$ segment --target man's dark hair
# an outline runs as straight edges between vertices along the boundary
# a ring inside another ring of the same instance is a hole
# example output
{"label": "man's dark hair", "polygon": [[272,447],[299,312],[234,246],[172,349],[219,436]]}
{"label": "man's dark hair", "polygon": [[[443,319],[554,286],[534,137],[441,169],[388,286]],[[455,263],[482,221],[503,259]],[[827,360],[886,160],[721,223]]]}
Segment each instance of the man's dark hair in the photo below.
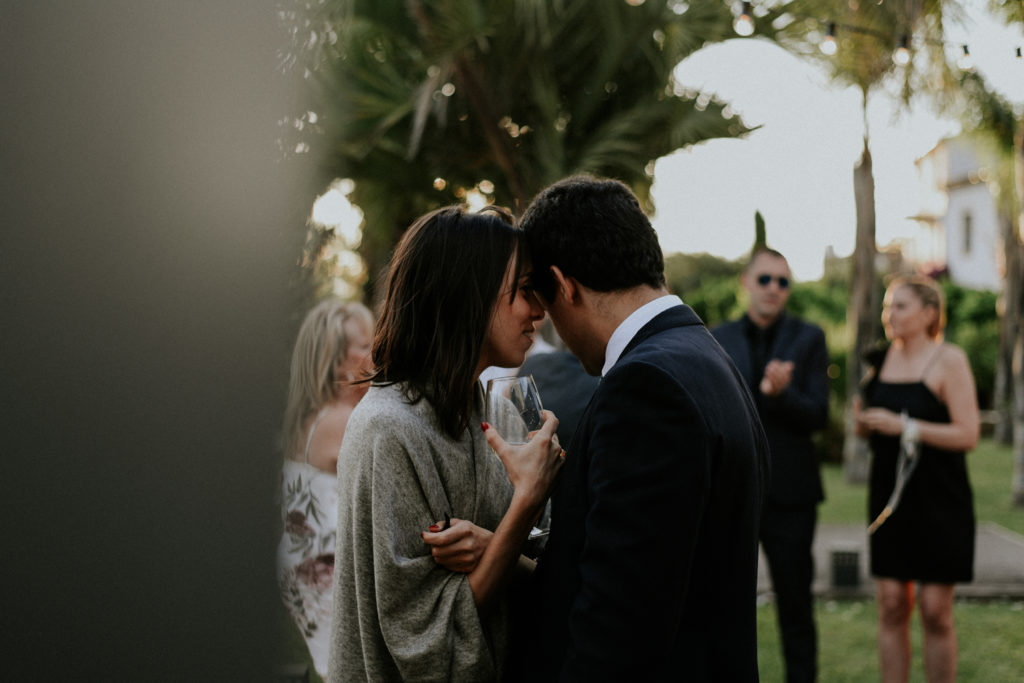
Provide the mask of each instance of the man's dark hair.
{"label": "man's dark hair", "polygon": [[620,181],[580,175],[567,178],[553,184],[537,195],[526,210],[520,221],[531,254],[534,288],[549,301],[554,298],[554,285],[549,266],[555,265],[567,276],[572,276],[584,286],[599,292],[619,291],[642,285],[664,287],[664,257],[655,232],[632,191]]}
{"label": "man's dark hair", "polygon": [[752,250],[749,258],[744,268],[745,271],[748,271],[759,256],[764,255],[768,255],[788,262],[785,256],[780,252],[765,245],[757,245]]}
{"label": "man's dark hair", "polygon": [[456,439],[467,426],[475,395],[474,377],[493,311],[513,255],[520,254],[512,261],[514,298],[523,264],[521,232],[513,226],[513,215],[505,208],[490,207],[471,215],[458,205],[432,211],[416,221],[405,233],[396,248],[389,267],[386,295],[371,353],[375,369],[371,379],[379,383],[406,383],[406,396],[413,403],[425,397],[431,402],[443,431]]}

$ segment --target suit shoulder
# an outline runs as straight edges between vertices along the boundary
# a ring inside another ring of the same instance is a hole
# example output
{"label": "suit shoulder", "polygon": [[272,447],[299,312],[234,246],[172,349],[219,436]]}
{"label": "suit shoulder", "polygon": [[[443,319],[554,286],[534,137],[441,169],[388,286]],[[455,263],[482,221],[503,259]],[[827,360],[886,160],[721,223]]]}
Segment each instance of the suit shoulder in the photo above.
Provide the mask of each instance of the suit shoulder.
{"label": "suit shoulder", "polygon": [[658,382],[662,385],[672,384],[686,388],[687,393],[694,393],[696,387],[706,387],[712,383],[727,384],[736,380],[731,360],[726,352],[704,326],[669,330],[646,341],[625,355],[602,380],[602,386],[610,380],[630,382],[642,377],[651,382]]}
{"label": "suit shoulder", "polygon": [[803,318],[786,314],[786,321],[802,332],[808,333],[812,332],[824,336],[824,330],[818,325]]}
{"label": "suit shoulder", "polygon": [[699,411],[699,403],[683,371],[674,363],[661,363],[649,358],[632,358],[626,362],[618,364],[602,378],[594,393],[589,410],[594,415],[607,415],[609,410],[615,414],[627,415],[637,410],[650,411],[654,405],[659,409],[667,409],[669,405],[686,412]]}
{"label": "suit shoulder", "polygon": [[719,324],[709,329],[709,331],[717,338],[720,334],[725,334],[727,335],[732,333],[739,329],[741,325],[741,319],[734,319]]}

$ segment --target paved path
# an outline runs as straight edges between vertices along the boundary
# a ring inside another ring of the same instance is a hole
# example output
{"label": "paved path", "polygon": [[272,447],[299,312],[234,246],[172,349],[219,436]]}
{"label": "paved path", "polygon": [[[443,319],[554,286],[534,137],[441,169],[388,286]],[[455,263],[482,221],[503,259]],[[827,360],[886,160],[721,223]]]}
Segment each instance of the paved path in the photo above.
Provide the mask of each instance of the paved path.
{"label": "paved path", "polygon": [[[818,524],[814,547],[816,573],[813,588],[816,595],[842,597],[874,597],[874,583],[868,572],[867,538],[865,525]],[[983,522],[978,525],[975,554],[974,583],[957,585],[956,592],[957,597],[1024,599],[1024,537],[992,522]],[[763,594],[771,591],[766,564],[762,553],[758,577],[758,593]],[[837,559],[837,576],[833,576],[833,554],[837,552],[856,553],[857,571],[853,573],[851,564],[843,565],[843,560],[852,560],[852,554],[840,555]]]}

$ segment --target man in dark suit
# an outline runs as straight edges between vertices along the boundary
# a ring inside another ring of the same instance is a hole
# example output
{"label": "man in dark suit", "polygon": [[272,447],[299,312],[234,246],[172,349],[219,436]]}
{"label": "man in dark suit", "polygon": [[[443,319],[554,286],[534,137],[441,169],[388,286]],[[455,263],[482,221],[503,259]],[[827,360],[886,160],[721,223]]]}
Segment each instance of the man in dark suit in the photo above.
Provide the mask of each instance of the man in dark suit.
{"label": "man in dark suit", "polygon": [[521,220],[532,258],[534,287],[560,335],[589,373],[602,377],[571,442],[553,499],[551,535],[535,574],[537,606],[524,646],[511,654],[526,660],[525,679],[574,681],[757,680],[755,605],[759,517],[768,479],[768,448],[751,395],[730,360],[693,311],[665,289],[663,257],[656,235],[633,193],[622,182],[578,176],[556,183],[536,196]]}
{"label": "man in dark suit", "polygon": [[826,426],[828,411],[828,356],[822,329],[784,313],[790,291],[791,273],[786,260],[780,252],[762,247],[755,250],[740,280],[750,299],[747,314],[712,331],[733,360],[754,395],[771,450],[772,478],[761,526],[761,538],[772,581],[789,683],[816,680],[817,651],[811,587],[813,576],[812,544],[817,516],[817,506],[824,498],[817,455],[811,439],[812,433]]}

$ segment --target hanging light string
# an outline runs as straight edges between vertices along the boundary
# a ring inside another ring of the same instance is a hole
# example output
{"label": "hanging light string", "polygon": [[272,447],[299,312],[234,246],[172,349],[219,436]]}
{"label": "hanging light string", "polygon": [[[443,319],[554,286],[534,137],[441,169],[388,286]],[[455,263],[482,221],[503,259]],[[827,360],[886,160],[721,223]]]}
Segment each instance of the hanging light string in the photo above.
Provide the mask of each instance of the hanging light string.
{"label": "hanging light string", "polygon": [[743,2],[741,12],[735,20],[733,25],[734,29],[738,35],[745,37],[752,35],[755,28],[752,15],[752,2]]}
{"label": "hanging light string", "polygon": [[[815,19],[827,26],[826,34],[819,44],[819,48],[824,54],[831,56],[837,53],[839,47],[836,37],[837,30],[863,35],[869,35],[888,42],[893,35],[869,27],[832,21],[824,22],[819,17],[798,16],[803,19]],[[736,18],[733,25],[737,34],[743,37],[751,36],[755,31],[755,24],[753,18],[752,2],[743,2],[741,12]],[[910,46],[910,34],[905,33],[900,35],[899,44],[893,54],[893,61],[900,66],[904,66],[911,61]],[[967,44],[960,44],[960,53],[956,61],[958,67],[965,72],[973,69],[974,63]],[[1024,64],[1021,46],[1016,46],[1015,51],[1015,60]],[[941,41],[925,40],[926,43],[946,47],[955,44]]]}

